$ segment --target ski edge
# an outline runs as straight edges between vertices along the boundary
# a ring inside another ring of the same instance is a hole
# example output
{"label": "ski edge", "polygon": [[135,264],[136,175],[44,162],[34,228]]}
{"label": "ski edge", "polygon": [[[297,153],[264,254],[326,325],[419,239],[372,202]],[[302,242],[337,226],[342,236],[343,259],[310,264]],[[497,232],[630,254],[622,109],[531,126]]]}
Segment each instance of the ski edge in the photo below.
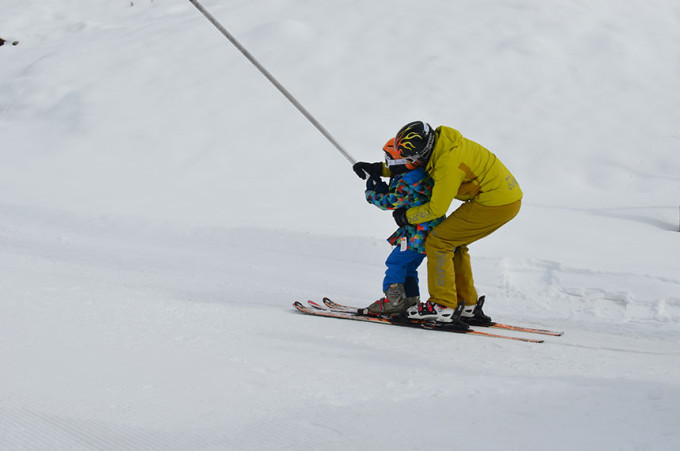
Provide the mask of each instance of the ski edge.
{"label": "ski edge", "polygon": [[546,335],[558,337],[559,336],[563,336],[564,332],[538,328],[534,328],[523,326],[516,326],[508,324],[494,322],[490,327],[516,331]]}

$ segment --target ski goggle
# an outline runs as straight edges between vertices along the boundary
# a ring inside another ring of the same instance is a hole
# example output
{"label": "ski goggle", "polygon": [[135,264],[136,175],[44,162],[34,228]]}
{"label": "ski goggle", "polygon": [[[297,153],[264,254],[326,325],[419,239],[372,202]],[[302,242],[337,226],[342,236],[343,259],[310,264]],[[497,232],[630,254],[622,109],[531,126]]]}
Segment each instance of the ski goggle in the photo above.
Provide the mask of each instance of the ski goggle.
{"label": "ski goggle", "polygon": [[397,159],[392,159],[391,156],[387,155],[386,156],[385,162],[387,167],[394,166],[403,165],[405,166],[409,164],[414,164],[418,162],[418,158],[414,157],[410,157]]}

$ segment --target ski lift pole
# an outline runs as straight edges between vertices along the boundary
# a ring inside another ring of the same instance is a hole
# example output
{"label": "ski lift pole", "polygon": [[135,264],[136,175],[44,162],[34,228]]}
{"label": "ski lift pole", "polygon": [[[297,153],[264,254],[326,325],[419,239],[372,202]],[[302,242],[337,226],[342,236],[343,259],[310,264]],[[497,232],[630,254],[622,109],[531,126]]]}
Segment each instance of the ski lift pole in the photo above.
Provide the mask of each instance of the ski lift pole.
{"label": "ski lift pole", "polygon": [[196,0],[189,0],[235,47],[279,90],[317,129],[351,164],[357,163],[310,112],[306,110],[302,104],[261,64],[257,61],[249,51],[243,47],[233,35],[229,33],[219,21],[213,16]]}

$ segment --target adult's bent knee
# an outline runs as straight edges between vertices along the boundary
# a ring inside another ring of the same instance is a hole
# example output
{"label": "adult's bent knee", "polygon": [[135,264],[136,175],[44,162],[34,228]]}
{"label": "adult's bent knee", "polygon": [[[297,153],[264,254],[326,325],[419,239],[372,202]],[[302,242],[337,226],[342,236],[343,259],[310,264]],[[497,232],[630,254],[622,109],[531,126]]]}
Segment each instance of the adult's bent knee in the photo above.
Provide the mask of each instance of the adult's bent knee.
{"label": "adult's bent knee", "polygon": [[432,255],[438,252],[450,252],[454,250],[456,246],[449,243],[441,239],[433,230],[427,237],[425,241],[425,251],[427,255]]}

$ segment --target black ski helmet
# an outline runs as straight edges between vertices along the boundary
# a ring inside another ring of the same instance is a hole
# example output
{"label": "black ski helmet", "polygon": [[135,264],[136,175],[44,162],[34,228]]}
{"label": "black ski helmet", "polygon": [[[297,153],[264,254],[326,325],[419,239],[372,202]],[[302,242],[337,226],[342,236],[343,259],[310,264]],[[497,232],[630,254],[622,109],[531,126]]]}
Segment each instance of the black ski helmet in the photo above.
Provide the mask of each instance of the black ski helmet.
{"label": "black ski helmet", "polygon": [[403,158],[413,163],[419,162],[422,164],[428,161],[434,145],[435,139],[435,132],[429,124],[421,121],[415,121],[407,124],[400,129],[396,136],[394,145],[397,153]]}

